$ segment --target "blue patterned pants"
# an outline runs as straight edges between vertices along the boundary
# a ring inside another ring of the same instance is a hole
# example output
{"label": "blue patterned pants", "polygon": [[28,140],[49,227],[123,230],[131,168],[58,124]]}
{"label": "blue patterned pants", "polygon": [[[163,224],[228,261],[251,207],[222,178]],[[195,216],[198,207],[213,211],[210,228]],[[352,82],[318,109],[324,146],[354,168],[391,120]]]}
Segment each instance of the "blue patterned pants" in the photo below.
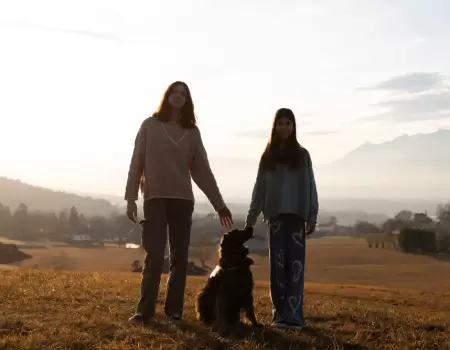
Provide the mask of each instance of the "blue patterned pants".
{"label": "blue patterned pants", "polygon": [[296,325],[303,325],[304,321],[303,316],[304,271],[305,261],[305,248],[306,244],[305,221],[298,216],[287,214],[283,214],[269,221],[269,241],[270,263],[270,290],[273,307],[273,321]]}

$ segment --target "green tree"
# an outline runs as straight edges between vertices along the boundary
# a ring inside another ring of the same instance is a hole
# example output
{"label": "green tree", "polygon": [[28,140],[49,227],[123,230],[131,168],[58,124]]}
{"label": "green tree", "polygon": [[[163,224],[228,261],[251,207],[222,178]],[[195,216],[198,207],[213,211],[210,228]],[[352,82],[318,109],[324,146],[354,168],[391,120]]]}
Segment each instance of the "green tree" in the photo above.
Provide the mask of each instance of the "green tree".
{"label": "green tree", "polygon": [[57,217],[57,221],[55,231],[53,235],[56,239],[60,239],[65,235],[70,233],[69,222],[69,216],[67,210],[66,211],[65,209],[60,211]]}
{"label": "green tree", "polygon": [[413,212],[409,210],[403,210],[396,214],[394,218],[398,220],[407,221],[411,221],[413,218]]}
{"label": "green tree", "polygon": [[434,231],[427,230],[418,228],[406,227],[400,231],[398,243],[402,251],[411,253],[415,252],[420,253],[433,253],[437,251],[436,240],[436,235]]}
{"label": "green tree", "polygon": [[47,230],[47,237],[53,239],[58,239],[59,237],[58,231],[59,225],[59,221],[57,215],[54,213],[50,213],[46,215],[45,219]]}
{"label": "green tree", "polygon": [[5,206],[0,203],[0,236],[4,235],[5,236],[9,237],[11,236],[12,222],[12,216],[9,207]]}
{"label": "green tree", "polygon": [[446,221],[450,222],[450,203],[445,203],[447,204],[439,204],[436,211],[436,215],[439,221]]}
{"label": "green tree", "polygon": [[103,238],[108,237],[109,228],[108,221],[106,218],[98,216],[94,216],[94,217],[89,218],[88,223],[89,231],[92,237],[96,239],[100,239]]}
{"label": "green tree", "polygon": [[26,238],[29,237],[30,231],[28,208],[24,203],[20,203],[18,207],[15,211],[13,215],[13,228],[14,236],[20,239]]}
{"label": "green tree", "polygon": [[85,214],[80,214],[79,217],[80,221],[80,225],[82,229],[85,229],[89,227],[88,222],[84,215]]}
{"label": "green tree", "polygon": [[358,221],[354,226],[354,228],[357,234],[367,234],[380,233],[380,228],[376,225],[372,223],[365,221]]}
{"label": "green tree", "polygon": [[382,231],[385,233],[390,234],[397,230],[400,230],[407,226],[408,226],[408,222],[405,221],[400,219],[394,218],[390,218],[383,223],[382,227]]}
{"label": "green tree", "polygon": [[76,208],[74,207],[73,207],[70,209],[68,221],[71,232],[76,232],[82,229],[81,224],[81,222],[79,214]]}

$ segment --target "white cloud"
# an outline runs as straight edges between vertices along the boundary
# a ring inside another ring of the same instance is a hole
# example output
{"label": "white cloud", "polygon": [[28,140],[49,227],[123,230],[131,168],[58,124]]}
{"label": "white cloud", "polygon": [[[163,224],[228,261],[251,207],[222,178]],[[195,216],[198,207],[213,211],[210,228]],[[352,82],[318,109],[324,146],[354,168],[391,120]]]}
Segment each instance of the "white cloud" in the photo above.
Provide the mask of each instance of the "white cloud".
{"label": "white cloud", "polygon": [[386,80],[369,87],[363,88],[370,90],[382,90],[393,92],[407,92],[411,93],[424,92],[430,90],[438,89],[442,87],[444,83],[445,79],[441,74],[434,72],[430,73],[424,72],[416,72],[392,77]]}

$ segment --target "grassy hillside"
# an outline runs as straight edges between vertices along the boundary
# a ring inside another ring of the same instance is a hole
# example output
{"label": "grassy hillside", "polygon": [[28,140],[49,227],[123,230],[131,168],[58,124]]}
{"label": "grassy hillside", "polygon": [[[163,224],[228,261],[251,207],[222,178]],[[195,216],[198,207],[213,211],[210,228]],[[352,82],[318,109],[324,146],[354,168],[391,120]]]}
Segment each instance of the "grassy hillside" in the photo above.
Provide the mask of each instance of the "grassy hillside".
{"label": "grassy hillside", "polygon": [[[233,339],[220,338],[195,320],[193,309],[194,297],[205,281],[201,278],[189,278],[186,299],[186,311],[184,323],[178,326],[169,325],[160,317],[152,328],[131,327],[126,322],[138,299],[139,275],[127,273],[56,272],[18,269],[14,270],[0,270],[0,306],[0,348],[11,349],[187,349],[319,349],[414,348],[443,349],[450,346],[450,295],[395,290],[373,287],[310,284],[306,285],[305,309],[308,325],[300,332],[277,331],[267,327],[261,330],[245,329]],[[255,289],[257,318],[266,324],[270,322],[270,303],[267,283],[259,282]]]}

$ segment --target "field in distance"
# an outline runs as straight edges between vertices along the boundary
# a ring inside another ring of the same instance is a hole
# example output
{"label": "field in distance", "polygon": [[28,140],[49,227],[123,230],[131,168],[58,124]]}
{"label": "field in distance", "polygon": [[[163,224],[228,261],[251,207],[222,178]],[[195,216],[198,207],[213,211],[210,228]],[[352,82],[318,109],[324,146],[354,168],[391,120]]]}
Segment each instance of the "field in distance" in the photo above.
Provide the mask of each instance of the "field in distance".
{"label": "field in distance", "polygon": [[[369,248],[364,239],[343,237],[312,239],[307,241],[306,278],[308,282],[320,283],[364,285],[403,289],[412,289],[433,292],[450,292],[450,278],[444,278],[446,271],[450,271],[450,261],[441,258],[406,254],[389,249]],[[29,267],[48,268],[52,266],[58,269],[69,270],[106,272],[119,271],[130,271],[130,265],[133,260],[138,259],[142,262],[145,254],[140,250],[113,247],[95,248],[54,247],[46,249],[23,249],[34,258],[24,261],[20,266]],[[268,257],[253,256],[255,263],[253,270],[255,279],[267,281],[269,276]],[[207,265],[213,268],[216,264],[216,248],[212,247]],[[198,262],[193,255],[192,260]]]}

